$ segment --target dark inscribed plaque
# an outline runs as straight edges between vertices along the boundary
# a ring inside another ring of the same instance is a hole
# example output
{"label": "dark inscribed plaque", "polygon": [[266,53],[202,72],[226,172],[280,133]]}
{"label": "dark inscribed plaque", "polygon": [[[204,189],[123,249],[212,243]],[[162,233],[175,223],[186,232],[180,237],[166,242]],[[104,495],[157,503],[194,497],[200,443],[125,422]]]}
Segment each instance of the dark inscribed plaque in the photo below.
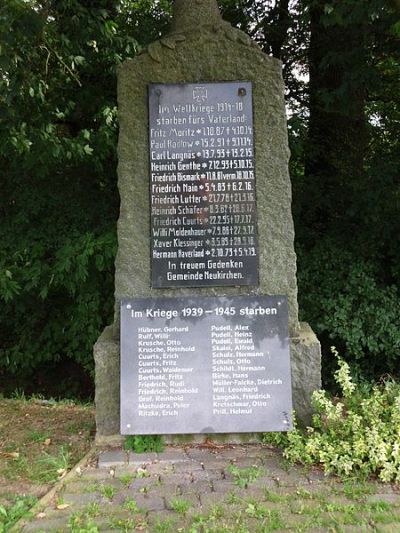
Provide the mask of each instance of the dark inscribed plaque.
{"label": "dark inscribed plaque", "polygon": [[170,85],[162,84],[149,85],[149,122],[151,222],[152,285],[156,288],[197,286],[258,285],[258,258],[254,163],[252,100],[252,86],[250,82],[215,83]]}
{"label": "dark inscribed plaque", "polygon": [[237,433],[242,432],[285,431],[292,427],[291,413],[292,409],[287,297],[244,297],[143,298],[128,299],[121,302],[121,434]]}

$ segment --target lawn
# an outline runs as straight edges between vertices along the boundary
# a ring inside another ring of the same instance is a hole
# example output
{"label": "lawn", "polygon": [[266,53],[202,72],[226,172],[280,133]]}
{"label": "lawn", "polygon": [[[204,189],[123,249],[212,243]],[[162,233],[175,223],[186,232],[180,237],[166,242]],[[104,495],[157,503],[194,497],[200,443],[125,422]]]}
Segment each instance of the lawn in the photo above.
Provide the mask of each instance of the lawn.
{"label": "lawn", "polygon": [[56,402],[39,399],[27,400],[23,397],[17,399],[0,399],[0,533],[6,524],[11,524],[21,515],[38,499],[45,494],[56,481],[63,478],[69,469],[80,460],[91,447],[94,435],[94,407],[66,402]]}

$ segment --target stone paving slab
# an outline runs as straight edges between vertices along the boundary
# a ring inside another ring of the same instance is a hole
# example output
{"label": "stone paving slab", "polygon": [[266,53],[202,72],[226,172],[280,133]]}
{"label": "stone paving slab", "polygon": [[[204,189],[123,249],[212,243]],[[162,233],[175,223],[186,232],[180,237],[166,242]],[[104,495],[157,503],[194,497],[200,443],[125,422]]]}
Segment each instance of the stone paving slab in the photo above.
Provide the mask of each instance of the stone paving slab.
{"label": "stone paving slab", "polygon": [[199,495],[207,493],[214,492],[213,483],[209,481],[204,480],[202,481],[195,481],[191,484],[180,487],[182,495],[189,494],[195,494]]}
{"label": "stone paving slab", "polygon": [[143,465],[157,461],[158,458],[158,454],[154,452],[149,453],[137,454],[139,453],[130,452],[128,461],[130,465],[138,466]]}
{"label": "stone paving slab", "polygon": [[[15,531],[29,532],[74,532],[141,531],[152,533],[158,530],[167,533],[201,531],[199,524],[206,524],[209,530],[225,533],[255,533],[263,531],[363,531],[364,525],[372,524],[375,532],[400,531],[400,490],[396,486],[371,482],[355,486],[353,493],[351,483],[342,484],[337,478],[323,476],[318,470],[287,466],[278,452],[260,445],[240,445],[213,449],[196,446],[168,447],[164,453],[135,454],[116,449],[99,452],[97,465],[87,465],[69,479],[44,508],[42,518],[34,517]],[[69,505],[65,510],[56,510],[60,502]]]}
{"label": "stone paving slab", "polygon": [[98,462],[99,468],[108,468],[128,464],[128,455],[125,451],[119,450],[109,450],[103,452],[99,454]]}
{"label": "stone paving slab", "polygon": [[[25,526],[23,530],[26,533],[41,532],[48,533],[49,531],[64,528],[66,527],[65,521],[62,519],[37,519],[39,520],[34,520],[30,523]],[[66,531],[68,529],[63,529]]]}
{"label": "stone paving slab", "polygon": [[400,493],[387,493],[385,494],[376,494],[368,496],[367,501],[369,503],[374,503],[383,502],[400,506]]}

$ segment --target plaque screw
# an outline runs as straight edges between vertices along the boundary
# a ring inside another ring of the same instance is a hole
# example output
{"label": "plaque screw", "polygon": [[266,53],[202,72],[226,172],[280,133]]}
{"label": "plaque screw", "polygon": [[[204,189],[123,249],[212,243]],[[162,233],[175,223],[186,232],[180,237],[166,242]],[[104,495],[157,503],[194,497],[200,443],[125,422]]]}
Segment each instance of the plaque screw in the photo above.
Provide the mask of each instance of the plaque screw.
{"label": "plaque screw", "polygon": [[127,424],[126,428],[127,426],[127,428],[131,428],[131,424]]}
{"label": "plaque screw", "polygon": [[161,96],[162,92],[160,89],[156,89],[155,93],[156,93],[157,96]]}
{"label": "plaque screw", "polygon": [[238,93],[239,96],[246,96],[247,92],[245,88],[239,88]]}
{"label": "plaque screw", "polygon": [[132,307],[131,304],[127,304],[126,308],[129,310],[133,308]]}

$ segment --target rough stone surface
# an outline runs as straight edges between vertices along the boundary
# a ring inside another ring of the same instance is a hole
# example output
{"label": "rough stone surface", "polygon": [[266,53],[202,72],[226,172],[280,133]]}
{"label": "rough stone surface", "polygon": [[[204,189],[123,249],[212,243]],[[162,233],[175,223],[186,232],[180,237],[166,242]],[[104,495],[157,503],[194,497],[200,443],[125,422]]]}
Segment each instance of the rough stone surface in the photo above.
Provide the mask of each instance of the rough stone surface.
{"label": "rough stone surface", "polygon": [[[118,184],[121,200],[115,278],[115,316],[112,332],[108,327],[95,345],[97,430],[98,438],[119,433],[119,358],[118,349],[120,300],[127,297],[253,295],[287,295],[289,306],[289,326],[291,338],[294,404],[303,422],[310,419],[310,392],[320,385],[320,345],[313,333],[305,325],[299,330],[293,220],[291,212],[291,186],[288,171],[289,150],[288,146],[283,83],[280,61],[265,55],[247,35],[224,22],[218,13],[215,0],[178,0],[176,4],[177,12],[170,34],[149,46],[145,53],[126,62],[119,68],[118,87],[120,130],[118,150]],[[150,235],[149,168],[147,89],[149,83],[189,83],[246,80],[253,82],[253,96],[259,249],[259,287],[239,287],[179,288],[158,290],[151,288]],[[195,10],[197,17],[189,16],[190,9]]]}
{"label": "rough stone surface", "polygon": [[181,32],[183,28],[187,31],[195,29],[198,27],[199,23],[220,24],[221,18],[217,4],[215,0],[174,0],[175,7],[174,8],[175,13],[171,28],[171,32]]}
{"label": "rough stone surface", "polygon": [[95,372],[95,389],[96,421],[97,431],[100,436],[114,435],[119,433],[120,399],[119,386],[120,375],[119,371],[120,365],[120,353],[119,342],[112,335],[113,329],[110,325],[103,332],[94,346]]}
{"label": "rough stone surface", "polygon": [[[171,296],[201,294],[289,294],[291,327],[297,330],[297,293],[293,241],[294,235],[291,211],[291,190],[288,172],[288,150],[284,101],[284,91],[280,62],[256,49],[247,35],[219,19],[213,25],[200,25],[196,18],[196,29],[191,28],[181,36],[186,39],[177,42],[174,49],[160,44],[158,61],[153,58],[150,52],[123,64],[119,72],[120,137],[119,142],[119,187],[121,198],[121,210],[118,228],[119,246],[116,267],[116,326],[118,322],[120,298],[128,296],[157,296],[161,291],[150,288],[150,278],[149,171],[147,115],[147,84],[153,82],[176,83],[243,79],[252,81],[254,86],[254,100],[256,156],[257,203],[259,216],[260,258],[260,286],[255,288],[230,288],[184,289],[162,290],[163,296]],[[187,28],[181,26],[179,31],[184,32]]]}
{"label": "rough stone surface", "polygon": [[118,225],[119,246],[116,262],[115,287],[116,308],[115,325],[117,334],[119,318],[119,303],[122,297],[151,297],[160,295],[160,289],[150,289],[150,245],[149,162],[147,108],[147,85],[152,82],[175,83],[242,79],[253,81],[253,96],[257,201],[260,256],[260,282],[258,287],[223,287],[162,289],[162,296],[215,295],[288,295],[290,331],[298,331],[296,268],[293,224],[291,212],[291,187],[288,172],[289,152],[287,138],[283,82],[280,62],[267,56],[248,44],[229,39],[225,32],[242,33],[221,22],[218,28],[201,26],[185,35],[185,40],[178,43],[174,49],[160,45],[158,62],[147,53],[123,64],[119,71],[119,106],[120,114],[119,163],[118,171],[121,207]]}
{"label": "rough stone surface", "polygon": [[309,325],[305,323],[301,323],[298,335],[290,339],[292,385],[293,406],[298,420],[304,426],[310,425],[311,421],[312,408],[310,402],[312,392],[321,388],[321,349],[319,341]]}

